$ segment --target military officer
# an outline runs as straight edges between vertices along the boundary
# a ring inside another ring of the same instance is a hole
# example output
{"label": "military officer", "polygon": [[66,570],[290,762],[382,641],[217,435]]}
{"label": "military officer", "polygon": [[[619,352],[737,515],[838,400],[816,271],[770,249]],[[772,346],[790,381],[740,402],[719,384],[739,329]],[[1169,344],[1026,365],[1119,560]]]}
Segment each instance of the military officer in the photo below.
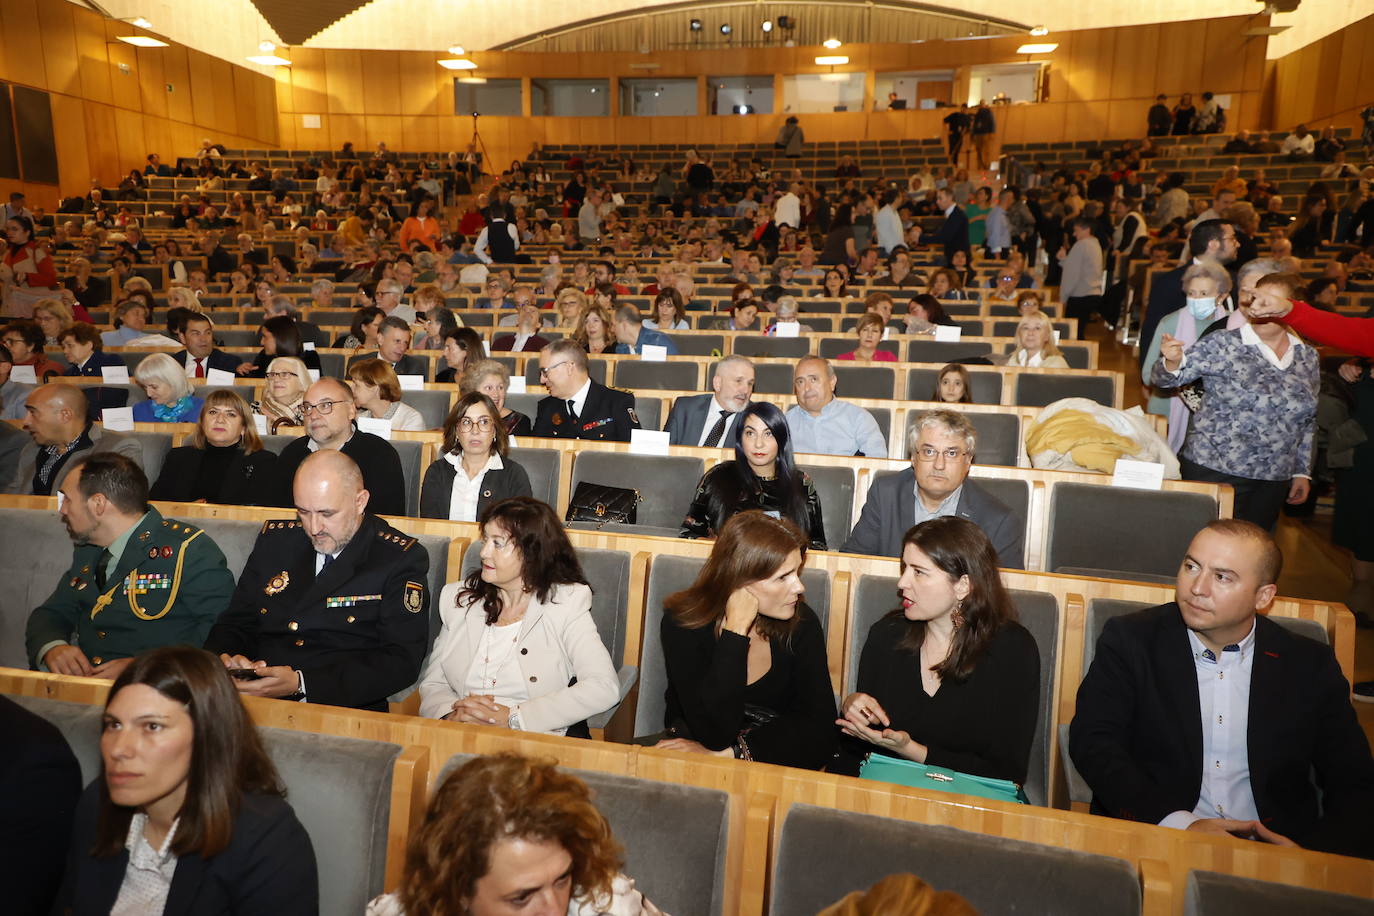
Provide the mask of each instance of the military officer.
{"label": "military officer", "polygon": [[29,616],[25,642],[30,661],[55,673],[115,678],[132,657],[148,649],[177,644],[200,645],[226,605],[235,582],[220,548],[199,528],[174,519],[165,519],[147,503],[148,483],[143,470],[129,458],[113,451],[78,456],[60,484],[61,516],[76,545],[71,566],[51,596]]}
{"label": "military officer", "polygon": [[640,428],[632,394],[605,386],[589,378],[587,353],[574,340],[562,339],[549,344],[540,351],[540,379],[547,387],[550,395],[539,402],[532,433],[537,437],[629,442],[632,430]]}
{"label": "military officer", "polygon": [[427,586],[428,558],[426,548],[367,511],[369,496],[356,462],[340,451],[322,450],[307,457],[296,472],[293,490],[298,519],[265,522],[227,609],[211,630],[204,647],[220,655],[241,693],[365,709],[386,711],[387,697],[416,683],[430,641]]}

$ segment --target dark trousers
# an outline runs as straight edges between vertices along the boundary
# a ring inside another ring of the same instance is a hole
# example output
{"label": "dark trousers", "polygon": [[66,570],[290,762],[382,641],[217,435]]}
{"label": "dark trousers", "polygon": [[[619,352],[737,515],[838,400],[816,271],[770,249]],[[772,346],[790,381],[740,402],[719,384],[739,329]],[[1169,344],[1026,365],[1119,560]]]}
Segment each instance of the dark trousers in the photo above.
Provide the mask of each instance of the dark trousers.
{"label": "dark trousers", "polygon": [[963,137],[963,133],[952,133],[948,135],[949,153],[951,162],[957,166],[958,160],[962,145]]}
{"label": "dark trousers", "polygon": [[1233,486],[1235,493],[1233,517],[1249,521],[1269,531],[1273,530],[1285,504],[1291,485],[1290,480],[1268,481],[1241,477],[1214,470],[1180,457],[1182,479],[1203,482],[1227,483]]}
{"label": "dark trousers", "polygon": [[1078,319],[1078,337],[1083,339],[1086,324],[1094,313],[1100,313],[1102,309],[1103,296],[1099,295],[1070,297],[1065,302],[1065,309],[1066,317]]}

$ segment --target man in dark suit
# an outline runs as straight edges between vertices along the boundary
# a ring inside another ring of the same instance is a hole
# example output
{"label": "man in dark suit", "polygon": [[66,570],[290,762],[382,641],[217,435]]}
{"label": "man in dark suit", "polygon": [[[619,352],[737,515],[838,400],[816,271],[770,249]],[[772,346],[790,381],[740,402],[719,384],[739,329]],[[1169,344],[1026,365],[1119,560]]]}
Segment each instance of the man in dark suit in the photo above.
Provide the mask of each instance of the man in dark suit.
{"label": "man in dark suit", "polygon": [[1069,739],[1072,760],[1093,791],[1093,812],[1170,827],[1374,859],[1374,831],[1369,830],[1369,815],[1374,809],[1374,760],[1350,702],[1349,686],[1330,648],[1290,632],[1258,612],[1273,600],[1283,557],[1267,532],[1249,522],[1227,519],[1213,522],[1195,536],[1179,570],[1174,602],[1109,620],[1098,641],[1095,657],[1080,687]]}
{"label": "man in dark suit", "polygon": [[587,354],[577,342],[561,338],[540,351],[540,377],[550,394],[539,401],[532,434],[542,438],[574,438],[607,441],[629,441],[631,430],[640,428],[632,394],[605,386],[589,378]]}
{"label": "man in dark suit", "polygon": [[880,556],[900,557],[903,535],[918,522],[944,516],[968,518],[984,531],[996,551],[1000,568],[1024,569],[1024,520],[1017,517],[1010,509],[967,477],[976,452],[976,431],[965,415],[943,409],[924,412],[914,421],[907,436],[913,468],[877,478],[871,486],[858,522],[842,548],[844,552]]}
{"label": "man in dark suit", "polygon": [[363,483],[369,494],[368,506],[375,514],[401,516],[406,513],[406,497],[404,476],[399,456],[394,447],[383,438],[356,429],[355,422],[357,409],[350,389],[338,379],[322,378],[307,389],[302,405],[307,434],[286,445],[277,461],[270,492],[259,503],[289,508],[293,505],[293,488],[298,469],[313,452],[336,450],[348,455],[361,471]]}
{"label": "man in dark suit", "polygon": [[1186,303],[1182,287],[1183,275],[1189,266],[1205,260],[1218,264],[1229,271],[1239,249],[1234,224],[1218,219],[1201,221],[1192,228],[1189,239],[1190,262],[1165,273],[1155,275],[1151,280],[1149,300],[1142,318],[1139,359],[1142,366],[1148,349],[1160,320],[1166,315],[1184,307]]}
{"label": "man in dark suit", "polygon": [[220,244],[221,240],[219,232],[210,232],[202,239],[201,249],[206,258],[208,275],[213,278],[219,278],[226,274],[233,272],[238,266],[236,259]]}
{"label": "man in dark suit", "polygon": [[727,448],[733,445],[738,414],[749,406],[755,384],[755,368],[750,360],[741,356],[731,355],[720,360],[716,365],[712,380],[713,394],[680,397],[675,400],[665,424],[672,445],[702,446]]}
{"label": "man in dark suit", "polygon": [[952,189],[942,188],[936,192],[936,207],[944,214],[945,218],[939,229],[929,240],[929,244],[942,246],[946,266],[953,263],[952,256],[955,251],[965,251],[971,264],[972,256],[969,235],[969,224],[966,214],[956,202]]}
{"label": "man in dark suit", "polygon": [[52,495],[61,485],[65,471],[80,455],[117,452],[142,467],[143,447],[134,437],[107,430],[88,421],[88,401],[81,389],[68,384],[55,382],[33,387],[26,401],[23,428],[31,440],[20,451],[12,477],[3,482],[3,492],[19,495]]}
{"label": "man in dark suit", "polygon": [[14,479],[23,449],[31,440],[19,428],[7,423],[0,423],[0,481],[8,482]]}
{"label": "man in dark suit", "polygon": [[525,292],[517,301],[517,325],[514,333],[497,335],[493,338],[490,348],[492,352],[540,352],[550,341],[538,334],[541,324],[541,310],[526,287]]}
{"label": "man in dark suit", "polygon": [[192,312],[185,319],[182,328],[174,332],[185,348],[172,354],[172,359],[184,368],[189,378],[205,378],[211,368],[235,373],[242,360],[214,347],[213,322],[207,315]]}
{"label": "man in dark suit", "polygon": [[385,712],[388,697],[416,683],[429,642],[427,577],[429,561],[424,547],[370,512],[369,495],[357,464],[340,452],[322,449],[302,462],[292,484],[297,519],[265,522],[227,608],[211,630],[204,648],[219,654],[228,669],[254,668],[257,679],[234,679],[241,693]]}
{"label": "man in dark suit", "polygon": [[370,359],[379,358],[390,364],[398,376],[405,375],[417,375],[428,379],[428,359],[406,354],[412,338],[411,330],[404,320],[391,316],[384,318],[377,332],[378,350],[361,354],[350,360],[348,366]]}

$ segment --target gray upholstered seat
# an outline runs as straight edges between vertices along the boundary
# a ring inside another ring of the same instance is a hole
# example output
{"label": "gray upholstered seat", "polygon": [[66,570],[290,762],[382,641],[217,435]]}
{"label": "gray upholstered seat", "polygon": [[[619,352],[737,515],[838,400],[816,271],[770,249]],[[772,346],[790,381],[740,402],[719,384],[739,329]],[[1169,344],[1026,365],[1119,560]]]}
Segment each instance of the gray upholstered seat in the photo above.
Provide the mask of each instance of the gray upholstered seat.
{"label": "gray upholstered seat", "polygon": [[7,532],[4,549],[0,551],[0,580],[7,584],[0,591],[0,666],[26,669],[30,667],[25,648],[25,630],[31,611],[48,598],[71,565],[73,544],[57,512],[34,509],[0,508],[0,531]]}
{"label": "gray upholstered seat", "polygon": [[1112,378],[1107,376],[1094,376],[1072,375],[1032,372],[1017,373],[1014,385],[1014,403],[1019,406],[1045,406],[1062,399],[1079,397],[1089,399],[1108,407],[1115,406],[1115,386]]}
{"label": "gray upholstered seat", "polygon": [[[206,385],[196,387],[194,392],[197,397],[205,398],[211,392],[222,390],[230,390],[238,394],[247,403],[251,405],[255,400],[259,400],[260,396],[258,392],[253,386],[247,385]],[[131,397],[130,406],[135,402]],[[141,396],[139,400],[147,399]]]}
{"label": "gray upholstered seat", "polygon": [[441,429],[449,412],[451,392],[440,390],[407,390],[402,392],[402,402],[418,411],[424,423],[424,428],[430,430]]}
{"label": "gray upholstered seat", "polygon": [[[793,366],[779,363],[761,363],[755,365],[756,382],[755,387],[755,396],[764,395],[786,396],[793,392]],[[774,402],[785,411],[792,404],[781,398],[773,398]],[[707,379],[711,377],[708,371]]]}
{"label": "gray upholstered seat", "polygon": [[320,351],[318,355],[321,363],[321,378],[343,378],[345,369],[345,352],[326,352]]}
{"label": "gray upholstered seat", "polygon": [[[890,442],[891,438],[892,416],[892,408],[884,407],[865,407],[864,409],[873,417],[879,428],[885,444]],[[887,457],[885,456],[875,456],[878,457]]]}
{"label": "gray upholstered seat", "polygon": [[1101,916],[1140,913],[1141,891],[1135,868],[1124,860],[953,829],[794,803],[785,815],[773,869],[769,916],[811,916],[820,908],[894,873],[913,873],[937,888],[961,894],[977,911],[985,913],[1052,912],[1060,916]]}
{"label": "gray upholstered seat", "polygon": [[279,455],[287,445],[299,437],[300,427],[281,427],[292,431],[296,434],[288,433],[271,434],[260,436],[265,448]]}
{"label": "gray upholstered seat", "polygon": [[855,485],[855,476],[853,468],[809,465],[803,465],[798,468],[810,476],[816,488],[821,505],[827,549],[836,550],[844,543],[852,527],[853,496]]}
{"label": "gray upholstered seat", "polygon": [[[638,667],[624,664],[626,635],[630,615],[640,613],[639,607],[630,607],[631,554],[627,551],[595,548],[579,548],[576,554],[593,592],[591,613],[599,634],[617,670],[619,681],[619,698],[616,706],[587,720],[590,727],[601,728],[606,725],[637,680]],[[474,541],[464,554],[462,574],[464,579],[480,565],[481,542]]]}
{"label": "gray upholstered seat", "polygon": [[529,417],[531,424],[537,416],[538,410],[538,402],[546,395],[537,391],[528,391],[521,393],[508,393],[505,397],[505,407]]}
{"label": "gray upholstered seat", "polygon": [[699,386],[700,367],[695,362],[654,362],[623,360],[616,364],[615,387],[634,391],[647,390],[696,390]]}
{"label": "gray upholstered seat", "polygon": [[725,343],[724,335],[719,334],[685,333],[674,333],[668,332],[667,335],[682,355],[703,356],[719,355],[724,353]]}
{"label": "gray upholstered seat", "polygon": [[909,342],[907,348],[907,361],[914,362],[946,364],[958,360],[976,357],[986,357],[992,353],[992,344],[987,342],[963,341],[937,341],[933,339],[916,339]]}
{"label": "gray upholstered seat", "polygon": [[[1017,466],[1020,434],[1020,417],[1013,413],[966,413],[966,417],[973,424],[977,434],[977,449],[976,460],[979,464],[1012,467]],[[907,433],[911,429],[921,412],[912,410],[907,414]],[[960,404],[949,404],[949,408],[958,412]]]}
{"label": "gray upholstered seat", "polygon": [[[650,569],[643,629],[643,643],[640,659],[640,688],[637,700],[634,731],[637,736],[648,735],[663,730],[665,726],[667,675],[660,635],[665,599],[670,595],[686,588],[692,584],[704,562],[704,558],[661,555],[653,559]],[[831,583],[829,575],[822,569],[808,568],[803,570],[802,583],[806,590],[804,600],[816,614],[823,630],[827,631]]]}
{"label": "gray upholstered seat", "polygon": [[1159,576],[1175,576],[1192,537],[1209,522],[1217,518],[1218,510],[1215,500],[1204,494],[1164,491],[1152,491],[1087,484],[1057,482],[1050,487],[1045,569],[1052,572],[1068,566],[1103,578],[1131,578],[1131,573],[1149,573]]}
{"label": "gray upholstered seat", "polygon": [[662,430],[662,399],[658,397],[651,397],[635,396],[635,408],[641,429],[657,431]]}
{"label": "gray upholstered seat", "polygon": [[164,462],[172,447],[172,436],[170,432],[133,431],[119,434],[139,440],[143,453],[142,467],[150,485],[157,480]]}
{"label": "gray upholstered seat", "polygon": [[1194,870],[1189,873],[1186,886],[1184,916],[1297,916],[1371,916],[1374,912],[1374,901],[1354,896],[1205,871]]}
{"label": "gray upholstered seat", "polygon": [[734,337],[732,353],[752,358],[758,357],[762,358],[771,357],[798,359],[809,354],[811,350],[811,342],[808,338],[800,337],[793,338],[742,335]]}
{"label": "gray upholstered seat", "polygon": [[847,365],[843,362],[832,363],[837,378],[836,393],[837,397],[848,399],[872,399],[889,400],[894,397],[895,371],[892,367]]}
{"label": "gray upholstered seat", "polygon": [[642,497],[637,508],[637,523],[644,525],[679,529],[689,506],[697,483],[705,472],[702,458],[681,456],[653,456],[606,452],[586,451],[575,455],[571,483],[574,495],[579,483],[586,481],[607,486],[637,489]]}
{"label": "gray upholstered seat", "polygon": [[102,766],[100,743],[102,729],[103,705],[78,703],[39,697],[9,695],[14,702],[47,720],[57,727],[73,752],[80,768],[82,786],[87,785],[100,775]]}
{"label": "gray upholstered seat", "polygon": [[[970,392],[973,403],[995,405],[1001,403],[1002,377],[999,372],[979,371],[969,370],[970,382]],[[907,386],[907,399],[922,401],[938,401],[935,392],[940,370],[935,368],[927,369],[917,368],[908,371]]]}
{"label": "gray upholstered seat", "polygon": [[310,837],[318,865],[321,913],[361,913],[370,899],[383,891],[394,761],[403,749],[397,744],[274,728],[259,728],[265,745],[287,789],[287,799]]}
{"label": "gray upholstered seat", "polygon": [[558,486],[560,453],[558,449],[536,448],[511,448],[508,456],[521,465],[529,478],[533,497],[547,503],[556,508],[558,504]]}
{"label": "gray upholstered seat", "polygon": [[1071,369],[1084,369],[1097,368],[1090,365],[1090,348],[1086,345],[1070,343],[1066,340],[1057,345]]}
{"label": "gray upholstered seat", "polygon": [[257,329],[220,329],[214,332],[219,344],[226,347],[249,347],[258,346],[260,342],[260,335]]}
{"label": "gray upholstered seat", "polygon": [[421,456],[423,443],[419,441],[393,440],[389,443],[394,447],[399,457],[402,469],[406,499],[406,516],[419,517],[419,490],[422,477]]}

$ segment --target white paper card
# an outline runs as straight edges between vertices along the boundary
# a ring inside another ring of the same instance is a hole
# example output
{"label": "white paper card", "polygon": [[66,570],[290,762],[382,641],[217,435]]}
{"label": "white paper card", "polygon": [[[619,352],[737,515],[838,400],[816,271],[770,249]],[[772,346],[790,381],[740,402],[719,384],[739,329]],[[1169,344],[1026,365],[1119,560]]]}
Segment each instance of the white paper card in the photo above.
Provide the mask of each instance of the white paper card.
{"label": "white paper card", "polygon": [[961,338],[962,328],[958,326],[937,325],[934,329],[934,339],[939,342],[958,342]]}
{"label": "white paper card", "polygon": [[490,342],[484,339],[482,342],[483,346],[484,355],[489,357],[491,355]]}
{"label": "white paper card", "polygon": [[210,368],[206,374],[206,384],[213,386],[231,386],[235,384],[237,380],[235,373],[220,369]]}
{"label": "white paper card", "polygon": [[1116,461],[1112,482],[1113,486],[1155,490],[1162,490],[1164,467],[1161,463],[1136,461],[1122,458]]}
{"label": "white paper card", "polygon": [[104,382],[112,384],[125,384],[130,382],[129,372],[127,366],[122,365],[118,366],[108,366],[102,367],[102,378]]}
{"label": "white paper card", "polygon": [[59,489],[56,494],[58,503],[58,509],[60,513],[65,503],[66,499],[65,494]]}
{"label": "white paper card", "polygon": [[1052,333],[1054,342],[1056,345],[1060,343],[1061,336],[1061,332],[1058,330],[1053,330]]}
{"label": "white paper card", "polygon": [[14,365],[11,370],[10,380],[16,383],[23,384],[38,384],[34,366],[30,365]]}
{"label": "white paper card", "polygon": [[256,431],[259,435],[269,435],[269,427],[267,419],[263,414],[253,414]]}
{"label": "white paper card", "polygon": [[308,351],[316,351],[316,344],[312,341],[303,342],[303,348]]}
{"label": "white paper card", "polygon": [[123,408],[107,408],[102,411],[102,422],[106,430],[115,431],[134,431],[134,424],[132,408],[125,407]]}
{"label": "white paper card", "polygon": [[641,349],[641,356],[644,361],[662,362],[666,362],[668,356],[666,347],[653,345],[644,345]]}
{"label": "white paper card", "polygon": [[774,327],[774,336],[781,338],[795,338],[800,336],[801,326],[799,322],[777,322]]}
{"label": "white paper card", "polygon": [[507,393],[520,394],[527,393],[527,379],[523,376],[512,376],[509,381]]}
{"label": "white paper card", "polygon": [[397,375],[402,390],[424,390],[425,381],[423,375],[413,374]]}
{"label": "white paper card", "polygon": [[881,340],[888,341],[891,337],[891,328],[885,325],[883,329]]}
{"label": "white paper card", "polygon": [[670,435],[665,431],[660,431],[631,429],[630,453],[641,455],[669,455]]}
{"label": "white paper card", "polygon": [[391,422],[386,419],[368,417],[368,418],[360,417],[356,420],[359,431],[372,434],[384,439],[391,439]]}
{"label": "white paper card", "polygon": [[317,369],[308,368],[307,371],[312,383],[320,380],[321,376],[321,371]]}

